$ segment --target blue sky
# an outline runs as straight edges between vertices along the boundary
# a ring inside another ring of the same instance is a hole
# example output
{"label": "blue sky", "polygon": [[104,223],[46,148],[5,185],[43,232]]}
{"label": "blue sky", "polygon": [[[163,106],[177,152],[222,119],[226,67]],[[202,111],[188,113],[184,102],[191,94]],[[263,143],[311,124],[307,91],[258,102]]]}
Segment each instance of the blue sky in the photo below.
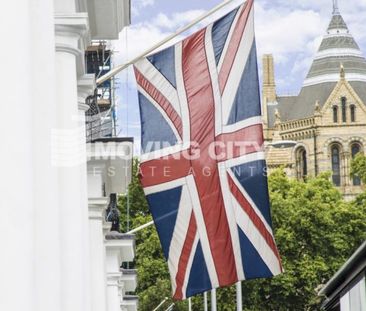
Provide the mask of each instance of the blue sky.
{"label": "blue sky", "polygon": [[[270,53],[274,54],[277,88],[277,94],[297,94],[308,71],[315,53],[325,32],[331,17],[333,0],[256,0],[255,4],[256,34],[259,66],[261,69],[261,58],[263,54]],[[175,0],[132,0],[132,25],[126,28],[121,32],[119,40],[113,42],[115,53],[114,61],[116,66],[131,59],[176,30],[221,2],[217,0]],[[139,153],[140,133],[139,114],[134,77],[131,69],[118,75],[118,91],[117,89],[119,136],[131,136],[135,138],[135,152]],[[339,6],[342,14],[362,51],[366,52],[366,0],[339,0]],[[203,27],[241,2],[241,0],[235,0],[216,15],[202,22],[198,27]]]}

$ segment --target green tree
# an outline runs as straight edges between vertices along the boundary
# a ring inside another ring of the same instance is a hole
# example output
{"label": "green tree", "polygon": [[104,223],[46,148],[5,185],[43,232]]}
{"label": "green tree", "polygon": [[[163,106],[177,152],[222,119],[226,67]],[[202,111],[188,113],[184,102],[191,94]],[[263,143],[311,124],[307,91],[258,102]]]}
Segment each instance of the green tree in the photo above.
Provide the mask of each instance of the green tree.
{"label": "green tree", "polygon": [[319,310],[321,298],[317,296],[318,290],[336,271],[362,242],[366,237],[366,206],[361,204],[347,203],[343,200],[342,196],[330,181],[330,174],[323,174],[316,178],[304,182],[288,179],[282,170],[278,170],[269,177],[269,183],[275,236],[283,262],[285,273],[272,279],[251,281],[244,283],[243,291],[246,310]]}
{"label": "green tree", "polygon": [[366,183],[366,156],[362,153],[360,153],[356,155],[351,164],[351,173],[352,177],[359,177],[365,185]]}
{"label": "green tree", "polygon": [[[282,170],[277,170],[269,178],[269,182],[274,230],[276,239],[281,255],[285,272],[281,275],[271,279],[263,280],[255,280],[243,282],[243,298],[244,310],[248,311],[293,310],[319,310],[321,298],[317,296],[318,289],[330,278],[366,237],[366,200],[359,199],[350,203],[344,201],[341,194],[330,181],[330,174],[323,174],[316,178],[307,180],[306,182],[289,179]],[[139,232],[136,237],[137,250],[136,265],[138,272],[138,287],[137,291],[140,301],[139,311],[151,311],[166,297],[171,297],[171,291],[169,275],[167,267],[156,231],[154,227],[150,227]],[[132,229],[151,220],[146,201],[137,177],[138,165],[137,159],[134,163],[133,180],[129,188],[129,201]],[[217,290],[218,311],[235,311],[235,287]],[[120,202],[122,222],[126,223],[127,197],[121,197]],[[202,296],[193,298],[193,311],[203,310]],[[178,302],[174,310],[187,310],[187,302]],[[166,306],[173,302],[170,298]],[[126,229],[125,224],[121,226]]]}

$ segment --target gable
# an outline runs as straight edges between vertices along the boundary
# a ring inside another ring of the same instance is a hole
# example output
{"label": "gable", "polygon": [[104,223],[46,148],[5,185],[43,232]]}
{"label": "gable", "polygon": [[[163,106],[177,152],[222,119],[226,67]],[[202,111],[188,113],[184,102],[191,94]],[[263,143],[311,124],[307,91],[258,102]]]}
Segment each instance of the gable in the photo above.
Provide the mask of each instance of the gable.
{"label": "gable", "polygon": [[342,116],[343,112],[342,105],[342,98],[346,99],[345,103],[346,105],[346,119],[347,123],[351,123],[351,106],[354,106],[356,110],[356,119],[355,124],[360,123],[364,120],[366,120],[366,108],[364,103],[350,83],[344,79],[341,79],[337,84],[329,97],[325,103],[321,111],[323,118],[323,125],[330,124],[334,124],[334,108],[338,109],[338,122],[336,123],[342,124]]}

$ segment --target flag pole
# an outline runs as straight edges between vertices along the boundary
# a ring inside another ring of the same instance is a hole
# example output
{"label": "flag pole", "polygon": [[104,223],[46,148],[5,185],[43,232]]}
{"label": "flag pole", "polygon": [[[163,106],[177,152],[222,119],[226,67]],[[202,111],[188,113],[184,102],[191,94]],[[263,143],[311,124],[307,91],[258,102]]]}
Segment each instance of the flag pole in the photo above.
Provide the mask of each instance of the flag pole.
{"label": "flag pole", "polygon": [[127,232],[126,234],[133,234],[138,232],[148,227],[153,225],[154,223],[155,222],[151,221],[147,223],[132,230]]}
{"label": "flag pole", "polygon": [[131,65],[135,63],[142,58],[146,56],[158,48],[167,43],[173,39],[186,31],[197,24],[211,15],[215,13],[230,3],[235,0],[226,0],[221,3],[201,16],[197,18],[187,25],[177,30],[177,31],[145,51],[136,57],[124,64],[116,67],[107,73],[96,80],[96,84],[99,85],[103,83],[111,78]]}
{"label": "flag pole", "polygon": [[190,297],[188,300],[188,307],[189,311],[192,311],[192,301]]}
{"label": "flag pole", "polygon": [[240,282],[239,281],[236,285],[236,299],[237,307],[237,311],[242,311],[242,283]]}
{"label": "flag pole", "polygon": [[211,311],[217,311],[217,307],[216,294],[216,289],[212,289],[211,292]]}
{"label": "flag pole", "polygon": [[208,303],[207,292],[204,292],[204,311],[208,311]]}
{"label": "flag pole", "polygon": [[166,296],[165,299],[162,301],[161,302],[153,311],[157,311],[168,299]]}

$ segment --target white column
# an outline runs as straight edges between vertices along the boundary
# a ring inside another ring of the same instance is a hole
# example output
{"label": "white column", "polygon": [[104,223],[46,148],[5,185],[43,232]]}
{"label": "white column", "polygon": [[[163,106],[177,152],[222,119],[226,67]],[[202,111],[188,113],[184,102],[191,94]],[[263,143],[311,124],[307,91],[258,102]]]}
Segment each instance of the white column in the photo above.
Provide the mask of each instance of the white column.
{"label": "white column", "polygon": [[2,120],[0,124],[0,130],[2,134],[0,159],[2,164],[0,182],[0,207],[4,210],[0,219],[0,244],[2,248],[0,259],[0,310],[20,311],[25,310],[33,311],[60,310],[59,240],[56,171],[51,167],[50,132],[54,124],[54,92],[55,88],[53,6],[52,2],[45,0],[22,0],[6,3],[6,9],[0,10],[1,37],[8,48],[0,49],[0,56],[3,61],[1,82],[2,88]]}
{"label": "white column", "polygon": [[120,266],[122,262],[121,257],[121,249],[118,247],[107,247],[106,263],[107,277],[107,311],[120,311],[120,303],[121,305],[119,282],[121,277]]}
{"label": "white column", "polygon": [[[80,190],[79,194],[81,207],[81,216],[83,220],[88,219],[89,215],[88,212],[88,208],[82,208],[88,206],[87,181],[87,160],[86,137],[85,113],[89,107],[85,104],[86,98],[94,93],[95,85],[95,79],[94,75],[83,75],[78,78],[77,86],[78,109],[78,114],[79,118],[77,127],[80,131],[81,136],[80,139],[80,155],[81,159],[85,159],[81,162],[80,169],[80,175],[81,179],[80,186]],[[81,229],[84,234],[82,238],[85,242],[84,247],[84,252],[86,252],[84,259],[84,267],[86,287],[86,310],[90,310],[94,307],[93,300],[92,288],[94,285],[92,278],[93,269],[91,267],[93,258],[91,257],[90,248],[93,247],[94,240],[90,238],[88,221],[83,221],[81,225],[83,226]],[[105,251],[103,247],[103,241],[98,245],[102,245],[100,256],[105,256]],[[104,272],[103,265],[98,267]],[[80,71],[83,72],[83,68],[79,68]],[[79,63],[78,67],[81,67]],[[80,62],[80,57],[78,61]]]}
{"label": "white column", "polygon": [[106,262],[107,284],[107,311],[121,311],[121,304],[123,297],[121,297],[121,288],[122,274],[120,268],[122,262],[129,262],[133,260],[134,256],[134,240],[133,236],[129,235],[125,235],[118,233],[114,232],[107,235],[105,243],[106,251]]}
{"label": "white column", "polygon": [[58,168],[58,177],[60,196],[58,201],[60,213],[61,257],[62,261],[61,268],[62,278],[61,283],[62,311],[72,311],[76,310],[85,311],[90,311],[90,293],[89,289],[90,281],[88,220],[88,209],[86,191],[86,173],[85,130],[81,125],[80,114],[78,106],[78,92],[77,88],[78,80],[77,74],[84,65],[82,61],[83,51],[78,48],[83,46],[84,35],[88,32],[87,16],[83,14],[76,14],[64,15],[56,14],[56,78],[57,124],[53,133],[53,141],[54,163]]}
{"label": "white column", "polygon": [[91,276],[91,311],[107,311],[106,288],[107,284],[106,282],[105,259],[105,252],[103,228],[104,212],[108,203],[106,198],[99,199],[89,199],[89,226],[90,240]]}
{"label": "white column", "polygon": [[120,275],[118,274],[108,274],[107,277],[107,301],[108,301],[107,305],[107,310],[110,311],[120,311],[121,307],[120,308],[121,302],[119,288],[119,283]]}
{"label": "white column", "polygon": [[53,0],[55,9],[55,12],[66,13],[74,13],[76,10],[76,1],[74,0]]}

